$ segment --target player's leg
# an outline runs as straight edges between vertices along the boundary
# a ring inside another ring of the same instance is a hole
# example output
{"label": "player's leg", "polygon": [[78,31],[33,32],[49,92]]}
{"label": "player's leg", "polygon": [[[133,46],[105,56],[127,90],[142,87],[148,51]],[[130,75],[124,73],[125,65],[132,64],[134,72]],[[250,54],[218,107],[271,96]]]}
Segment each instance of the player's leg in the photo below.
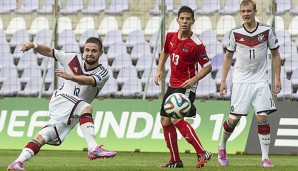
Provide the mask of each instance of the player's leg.
{"label": "player's leg", "polygon": [[169,87],[163,99],[160,112],[161,118],[161,124],[163,129],[163,133],[165,140],[167,146],[170,152],[170,158],[169,162],[167,162],[161,165],[160,167],[165,167],[176,168],[183,167],[183,164],[180,158],[177,140],[177,134],[176,127],[172,124],[171,119],[165,112],[163,106],[165,100],[170,94],[174,93],[174,89],[170,87]]}
{"label": "player's leg", "polygon": [[82,101],[77,106],[74,112],[74,114],[76,117],[79,113],[79,122],[80,128],[84,136],[88,146],[88,158],[92,160],[94,159],[101,158],[107,158],[114,157],[117,153],[113,151],[107,150],[98,145],[95,139],[94,121],[93,120],[92,115],[92,111],[93,109],[91,105],[87,103]]}
{"label": "player's leg", "polygon": [[[204,166],[204,164],[208,162],[211,158],[212,154],[209,152],[205,151],[195,131],[191,125],[183,119],[177,119],[171,118],[171,120],[172,122],[179,131],[186,141],[193,146],[197,154],[198,158],[198,162],[196,166],[198,168],[200,168]],[[196,108],[193,103],[195,99],[195,92],[194,92],[189,89],[176,89],[177,92],[183,93],[188,97],[191,102],[191,108],[189,114],[188,113],[187,117],[195,117],[196,115]]]}
{"label": "player's leg", "polygon": [[252,104],[256,113],[256,120],[258,124],[258,135],[260,142],[261,149],[262,155],[262,166],[265,167],[271,167],[273,166],[269,160],[268,153],[269,153],[270,137],[270,126],[267,117],[268,114],[273,112],[276,111],[276,107],[274,102],[272,96],[271,92],[267,83],[260,83],[257,85],[258,91],[256,97],[253,102]]}
{"label": "player's leg", "polygon": [[226,149],[227,141],[233,132],[235,128],[242,116],[246,116],[249,110],[250,105],[253,97],[251,88],[252,90],[252,85],[247,84],[243,84],[239,83],[241,84],[233,84],[231,98],[230,114],[227,120],[223,123],[222,132],[219,145],[218,148],[218,161],[221,166],[227,166],[228,164],[227,150]]}

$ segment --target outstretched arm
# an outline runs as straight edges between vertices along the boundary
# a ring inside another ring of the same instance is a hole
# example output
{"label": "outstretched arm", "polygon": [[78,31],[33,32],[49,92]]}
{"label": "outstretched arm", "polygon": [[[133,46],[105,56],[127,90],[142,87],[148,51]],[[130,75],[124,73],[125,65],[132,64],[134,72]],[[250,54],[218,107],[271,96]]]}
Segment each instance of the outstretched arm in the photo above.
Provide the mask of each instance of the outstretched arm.
{"label": "outstretched arm", "polygon": [[21,51],[25,52],[28,51],[33,48],[35,50],[40,54],[48,57],[53,57],[52,50],[53,52],[53,49],[47,46],[40,44],[39,44],[32,42],[25,42],[27,43],[24,43],[23,42],[22,47]]}

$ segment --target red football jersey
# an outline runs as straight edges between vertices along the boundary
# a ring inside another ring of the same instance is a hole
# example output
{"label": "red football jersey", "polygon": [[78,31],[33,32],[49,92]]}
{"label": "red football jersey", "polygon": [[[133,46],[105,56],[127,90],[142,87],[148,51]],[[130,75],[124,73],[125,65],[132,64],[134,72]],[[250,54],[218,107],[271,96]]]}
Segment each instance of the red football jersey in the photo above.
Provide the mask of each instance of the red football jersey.
{"label": "red football jersey", "polygon": [[164,47],[164,52],[169,53],[171,69],[170,81],[169,82],[170,86],[174,88],[180,88],[183,83],[187,80],[193,77],[197,74],[198,70],[198,62],[202,68],[210,64],[210,61],[205,49],[205,47],[201,40],[193,33],[187,39],[181,40],[178,39],[178,32],[168,32],[166,36]]}

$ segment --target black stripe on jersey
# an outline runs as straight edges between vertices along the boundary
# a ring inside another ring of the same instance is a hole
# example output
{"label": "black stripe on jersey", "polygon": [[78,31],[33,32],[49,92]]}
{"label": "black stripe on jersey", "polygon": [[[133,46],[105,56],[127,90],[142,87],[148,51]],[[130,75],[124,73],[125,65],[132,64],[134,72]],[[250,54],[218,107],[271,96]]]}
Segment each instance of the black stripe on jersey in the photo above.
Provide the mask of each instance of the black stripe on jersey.
{"label": "black stripe on jersey", "polygon": [[79,101],[75,98],[66,94],[60,94],[61,96],[74,103],[74,104],[78,102]]}
{"label": "black stripe on jersey", "polygon": [[98,74],[101,75],[103,77],[105,77],[108,73],[108,71],[107,70],[103,70]]}

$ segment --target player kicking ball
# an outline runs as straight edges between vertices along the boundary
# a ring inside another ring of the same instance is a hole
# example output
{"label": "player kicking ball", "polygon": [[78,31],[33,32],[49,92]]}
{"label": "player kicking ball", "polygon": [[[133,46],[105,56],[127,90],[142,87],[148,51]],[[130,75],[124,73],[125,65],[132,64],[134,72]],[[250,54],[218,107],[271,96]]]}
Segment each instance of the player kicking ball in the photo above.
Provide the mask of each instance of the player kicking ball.
{"label": "player kicking ball", "polygon": [[88,146],[88,159],[93,160],[99,158],[110,158],[116,156],[116,152],[104,149],[101,144],[100,147],[95,140],[94,122],[92,116],[92,109],[91,103],[103,87],[108,79],[109,75],[108,71],[99,63],[99,59],[103,53],[102,48],[102,43],[100,39],[94,37],[90,37],[86,41],[83,54],[77,53],[67,53],[39,44],[28,42],[23,44],[21,51],[25,52],[33,48],[38,53],[48,57],[51,57],[60,62],[64,69],[56,69],[55,72],[58,77],[64,78],[64,82],[53,94],[49,106],[49,111],[50,119],[31,141],[26,145],[17,159],[8,166],[7,170],[25,170],[22,164],[37,155],[41,147],[46,144],[53,145],[60,145],[73,128],[79,123],[80,127]]}

